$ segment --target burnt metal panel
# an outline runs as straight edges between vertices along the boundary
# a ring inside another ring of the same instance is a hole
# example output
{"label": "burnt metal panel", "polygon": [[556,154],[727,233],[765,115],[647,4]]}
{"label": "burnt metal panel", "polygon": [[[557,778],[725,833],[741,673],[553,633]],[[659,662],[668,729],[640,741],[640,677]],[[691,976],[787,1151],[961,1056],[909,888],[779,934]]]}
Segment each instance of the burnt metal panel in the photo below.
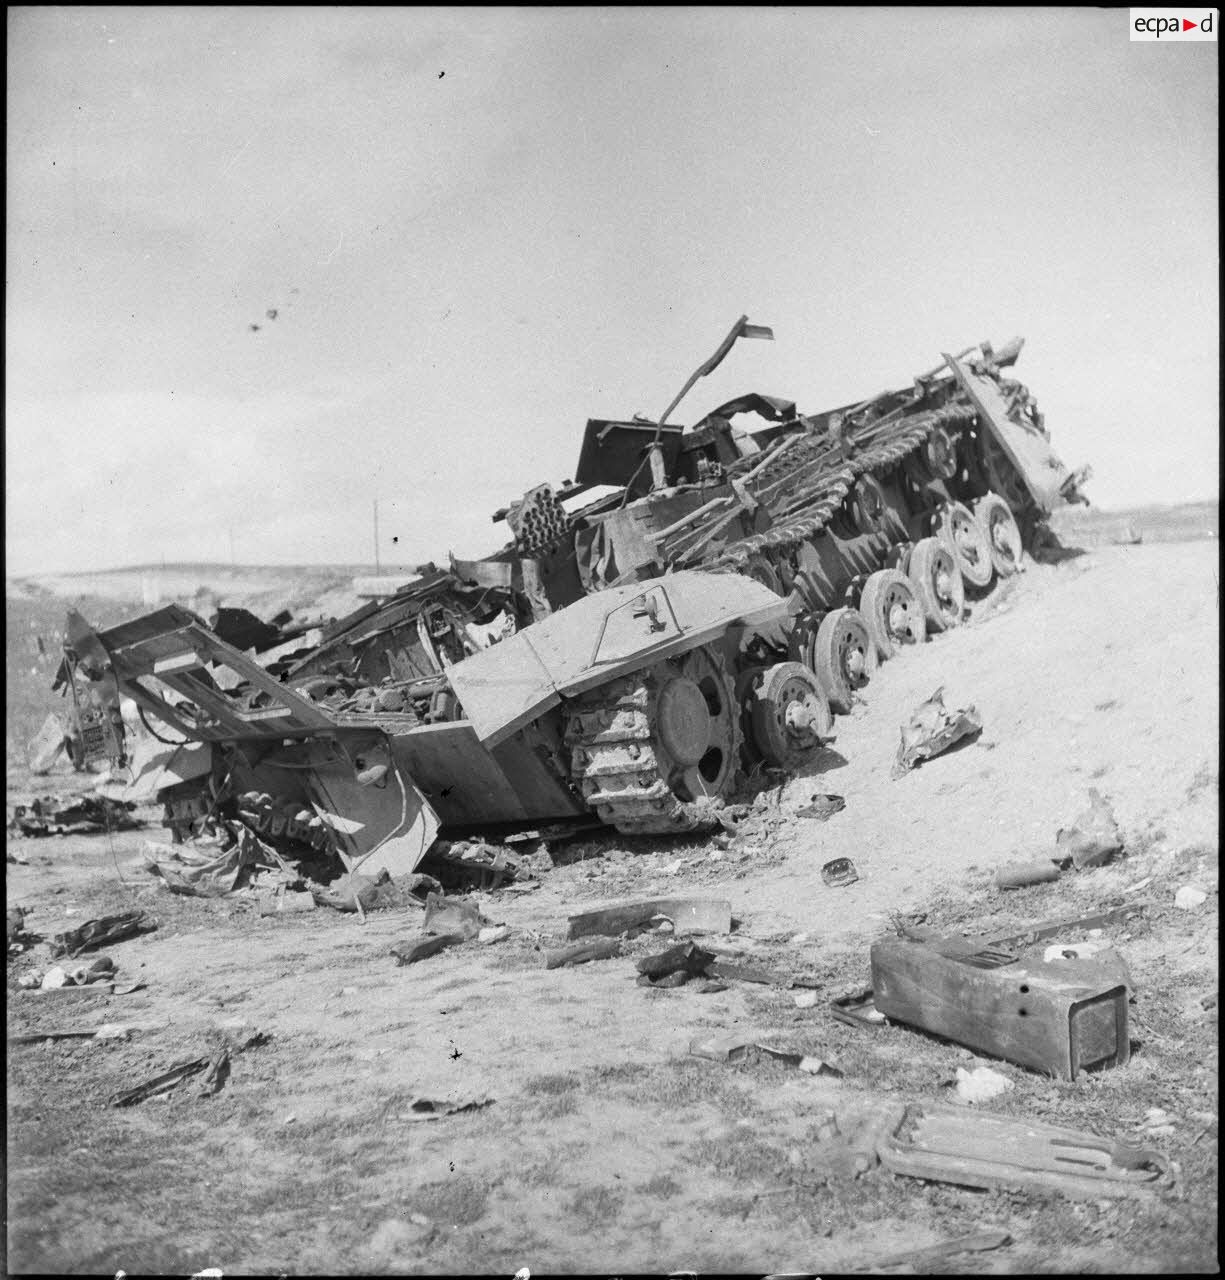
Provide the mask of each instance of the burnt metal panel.
{"label": "burnt metal panel", "polygon": [[650,488],[652,476],[649,467],[643,465],[645,451],[652,443],[658,430],[666,475],[673,475],[680,449],[682,426],[669,425],[659,428],[653,423],[594,420],[588,420],[575,477],[577,483],[585,485],[603,484],[629,488],[634,497]]}
{"label": "burnt metal panel", "polygon": [[1007,401],[999,384],[987,375],[975,373],[969,365],[950,355],[945,355],[946,363],[980,415],[981,429],[989,430],[1017,471],[1034,500],[1043,511],[1048,512],[1063,504],[1062,491],[1073,478],[1072,472],[1056,457],[1044,435],[1034,426],[1023,425],[1009,415]]}

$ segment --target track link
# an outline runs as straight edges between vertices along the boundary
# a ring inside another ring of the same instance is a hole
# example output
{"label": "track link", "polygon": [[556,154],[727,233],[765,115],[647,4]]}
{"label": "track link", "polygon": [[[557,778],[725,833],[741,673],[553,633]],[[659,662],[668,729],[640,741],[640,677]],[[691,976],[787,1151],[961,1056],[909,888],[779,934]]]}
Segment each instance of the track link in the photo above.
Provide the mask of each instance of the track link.
{"label": "track link", "polygon": [[[571,751],[571,773],[586,802],[603,821],[625,834],[674,833],[694,830],[710,823],[709,800],[683,801],[675,794],[667,779],[672,767],[653,733],[656,701],[667,676],[666,668],[659,667],[616,680],[575,700],[566,716],[565,741]],[[738,738],[729,745],[738,752]]]}

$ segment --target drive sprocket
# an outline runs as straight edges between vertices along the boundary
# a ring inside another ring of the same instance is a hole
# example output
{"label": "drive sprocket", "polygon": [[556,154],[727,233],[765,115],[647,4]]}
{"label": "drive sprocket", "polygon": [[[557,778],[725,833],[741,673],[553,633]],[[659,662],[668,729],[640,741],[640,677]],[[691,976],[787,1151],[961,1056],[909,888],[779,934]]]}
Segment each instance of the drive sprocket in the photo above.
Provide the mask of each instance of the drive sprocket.
{"label": "drive sprocket", "polygon": [[571,751],[571,775],[588,806],[606,823],[627,834],[684,832],[704,825],[708,801],[724,798],[731,790],[739,762],[741,737],[733,684],[717,647],[705,646],[610,683],[574,700],[566,710],[565,740]]}

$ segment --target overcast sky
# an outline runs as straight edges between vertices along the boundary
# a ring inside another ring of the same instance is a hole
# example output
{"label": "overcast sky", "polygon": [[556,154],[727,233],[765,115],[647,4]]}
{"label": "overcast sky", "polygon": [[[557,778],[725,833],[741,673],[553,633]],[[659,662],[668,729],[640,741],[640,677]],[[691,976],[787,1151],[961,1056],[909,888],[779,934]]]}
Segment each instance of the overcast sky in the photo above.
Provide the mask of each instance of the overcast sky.
{"label": "overcast sky", "polygon": [[1128,41],[1127,9],[346,9],[11,7],[8,11],[6,562],[8,574],[186,560],[256,563],[372,561],[371,500],[380,499],[383,563],[489,553],[505,539],[490,512],[535,484],[572,475],[586,418],[658,414],[741,313],[775,328],[776,342],[744,342],[674,415],[687,423],[744,390],[786,396],[812,412],[905,384],[951,349],[1025,335],[1018,375],[1035,391],[1062,460],[1095,468],[1088,494],[1104,508],[1218,496],[1218,110],[1215,44]]}

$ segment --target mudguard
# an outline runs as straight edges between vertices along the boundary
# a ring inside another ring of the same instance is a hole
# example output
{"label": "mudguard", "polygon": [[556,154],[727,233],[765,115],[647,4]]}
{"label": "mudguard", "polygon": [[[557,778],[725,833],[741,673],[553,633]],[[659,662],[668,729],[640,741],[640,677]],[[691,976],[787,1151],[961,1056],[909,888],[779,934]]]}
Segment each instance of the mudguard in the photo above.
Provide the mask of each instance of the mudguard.
{"label": "mudguard", "polygon": [[646,583],[630,584],[588,596],[520,632],[448,669],[449,679],[480,740],[489,748],[498,744],[566,698],[712,640],[733,626],[756,627],[780,620],[788,614],[789,604],[760,582],[738,574],[683,571]]}

